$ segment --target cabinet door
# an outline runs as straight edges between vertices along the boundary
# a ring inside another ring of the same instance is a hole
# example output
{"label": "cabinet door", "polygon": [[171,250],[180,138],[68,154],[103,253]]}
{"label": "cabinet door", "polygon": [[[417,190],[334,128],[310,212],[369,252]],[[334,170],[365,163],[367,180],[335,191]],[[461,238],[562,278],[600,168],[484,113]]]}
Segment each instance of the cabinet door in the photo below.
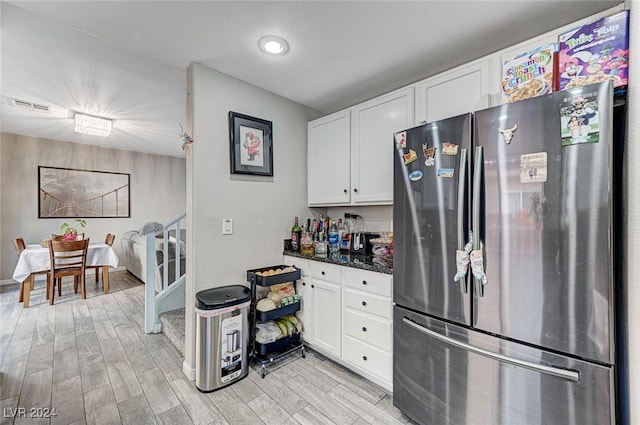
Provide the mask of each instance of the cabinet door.
{"label": "cabinet door", "polygon": [[297,312],[295,314],[302,324],[303,329],[300,336],[306,341],[310,343],[313,339],[313,322],[311,318],[312,302],[310,298],[312,294],[310,290],[309,269],[309,261],[298,257],[288,256],[284,255],[283,258],[283,264],[290,266],[294,266],[301,269],[301,278],[296,283],[296,293],[301,296],[301,309]]}
{"label": "cabinet door", "polygon": [[489,107],[490,83],[490,59],[485,59],[451,70],[428,79],[416,85],[416,125],[423,121],[432,122]]}
{"label": "cabinet door", "polygon": [[413,126],[414,118],[414,90],[410,87],[380,97],[356,106],[352,108],[351,168],[351,204],[391,204],[393,200],[393,183],[394,133],[404,130]]}
{"label": "cabinet door", "polygon": [[350,110],[345,110],[308,123],[308,155],[307,159],[308,173],[308,205],[347,204],[350,198]]}
{"label": "cabinet door", "polygon": [[297,292],[301,297],[301,309],[296,313],[296,317],[300,320],[302,327],[301,337],[308,342],[312,342],[314,338],[312,314],[312,293],[310,289],[311,284],[309,278],[306,276],[302,276],[300,280],[298,280],[296,286]]}
{"label": "cabinet door", "polygon": [[332,283],[315,279],[311,279],[311,299],[313,303],[311,312],[313,325],[313,343],[330,353],[339,357],[341,354],[341,338],[342,334],[341,323],[341,286]]}

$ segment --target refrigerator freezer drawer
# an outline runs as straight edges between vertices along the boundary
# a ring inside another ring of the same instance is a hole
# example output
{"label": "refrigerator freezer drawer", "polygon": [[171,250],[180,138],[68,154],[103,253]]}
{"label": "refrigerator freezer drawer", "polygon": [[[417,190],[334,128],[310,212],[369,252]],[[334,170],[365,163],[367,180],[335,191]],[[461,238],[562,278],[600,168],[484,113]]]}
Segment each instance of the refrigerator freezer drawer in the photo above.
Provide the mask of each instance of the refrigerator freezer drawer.
{"label": "refrigerator freezer drawer", "polygon": [[344,293],[345,307],[376,315],[391,320],[393,315],[393,305],[390,298],[386,298],[376,295],[369,294],[364,292],[350,289],[345,289]]}
{"label": "refrigerator freezer drawer", "polygon": [[421,424],[587,424],[591,425],[614,424],[614,368],[562,356],[436,320],[395,306],[394,311],[394,405]]}
{"label": "refrigerator freezer drawer", "polygon": [[344,356],[347,361],[368,372],[379,377],[387,382],[391,382],[392,376],[392,354],[385,352],[348,336],[344,336]]}
{"label": "refrigerator freezer drawer", "polygon": [[391,320],[380,319],[348,310],[346,310],[344,314],[345,331],[347,335],[367,343],[388,352],[392,352],[392,335],[393,329]]}
{"label": "refrigerator freezer drawer", "polygon": [[384,296],[391,297],[392,295],[392,276],[385,274],[365,271],[357,269],[348,268],[344,268],[343,273],[344,278],[343,281],[346,286]]}

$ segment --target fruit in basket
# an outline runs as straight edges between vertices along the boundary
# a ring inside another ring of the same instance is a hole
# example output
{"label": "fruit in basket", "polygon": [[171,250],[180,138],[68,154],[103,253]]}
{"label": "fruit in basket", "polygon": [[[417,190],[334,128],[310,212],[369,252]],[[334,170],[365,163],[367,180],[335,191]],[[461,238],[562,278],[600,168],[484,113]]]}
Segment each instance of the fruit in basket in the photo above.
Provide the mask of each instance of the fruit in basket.
{"label": "fruit in basket", "polygon": [[302,331],[302,325],[298,319],[293,315],[288,315],[283,317],[283,319],[285,319],[292,323],[296,330],[296,332],[298,332]]}
{"label": "fruit in basket", "polygon": [[287,336],[288,336],[288,330],[286,324],[280,319],[273,320],[279,328],[282,337]]}
{"label": "fruit in basket", "polygon": [[264,299],[261,299],[257,302],[256,309],[263,312],[270,311],[276,309],[276,305],[274,301],[270,299],[266,298],[262,298]]}
{"label": "fruit in basket", "polygon": [[256,272],[255,274],[259,276],[266,276],[264,277],[270,276],[277,275],[285,273],[294,272],[296,269],[292,267],[286,267],[283,269],[279,268],[260,271]]}
{"label": "fruit in basket", "polygon": [[256,272],[256,275],[263,276],[272,276],[276,274],[279,274],[283,271],[280,269],[268,269],[270,270]]}

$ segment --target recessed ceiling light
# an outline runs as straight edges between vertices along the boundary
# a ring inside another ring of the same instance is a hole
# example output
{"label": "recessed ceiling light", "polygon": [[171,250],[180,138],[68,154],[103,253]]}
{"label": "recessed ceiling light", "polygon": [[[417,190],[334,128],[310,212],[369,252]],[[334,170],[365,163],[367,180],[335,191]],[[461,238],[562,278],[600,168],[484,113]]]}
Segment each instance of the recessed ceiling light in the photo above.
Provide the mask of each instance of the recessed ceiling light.
{"label": "recessed ceiling light", "polygon": [[283,55],[287,53],[288,49],[288,43],[282,38],[277,36],[269,35],[261,37],[258,43],[260,50],[267,54],[274,55]]}
{"label": "recessed ceiling light", "polygon": [[110,133],[112,129],[112,120],[103,118],[76,113],[74,115],[74,131],[80,133],[103,137],[107,137]]}

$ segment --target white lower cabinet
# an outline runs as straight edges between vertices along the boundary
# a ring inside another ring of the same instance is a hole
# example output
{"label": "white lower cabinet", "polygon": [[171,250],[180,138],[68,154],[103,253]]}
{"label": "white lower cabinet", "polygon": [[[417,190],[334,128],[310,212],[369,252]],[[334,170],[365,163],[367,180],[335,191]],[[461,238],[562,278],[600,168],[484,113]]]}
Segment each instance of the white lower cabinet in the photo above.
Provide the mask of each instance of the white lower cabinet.
{"label": "white lower cabinet", "polygon": [[313,330],[313,337],[310,342],[319,348],[326,350],[326,352],[337,356],[341,356],[341,317],[340,313],[341,297],[341,286],[337,284],[312,278],[309,300],[311,300],[312,308],[311,319]]}
{"label": "white lower cabinet", "polygon": [[392,348],[392,321],[379,318],[372,316],[359,313],[345,309],[344,313],[345,333],[346,335],[383,350],[390,352]]}
{"label": "white lower cabinet", "polygon": [[362,370],[379,377],[385,383],[389,384],[384,387],[390,387],[392,380],[392,354],[386,351],[380,350],[359,340],[346,336],[345,341],[344,358],[350,363]]}
{"label": "white lower cabinet", "polygon": [[297,294],[301,296],[301,308],[295,315],[303,324],[303,328],[301,334],[301,338],[308,343],[312,341],[314,333],[313,324],[313,320],[310,320],[312,314],[311,293],[310,291],[311,285],[309,274],[309,262],[308,260],[290,256],[284,256],[283,265],[294,266],[301,269],[301,279],[297,281],[296,288]]}
{"label": "white lower cabinet", "polygon": [[302,278],[298,281],[297,292],[302,298],[301,310],[295,314],[303,324],[302,337],[307,344],[327,355],[341,357],[342,331],[341,311],[342,301],[341,266],[303,259],[290,256],[284,256],[283,264],[295,266],[301,269]]}
{"label": "white lower cabinet", "polygon": [[294,265],[303,270],[302,277],[298,283],[298,292],[302,297],[302,310],[297,314],[303,324],[303,338],[310,347],[387,389],[392,391],[393,332],[392,275],[288,256],[284,256],[284,265]]}
{"label": "white lower cabinet", "polygon": [[344,307],[343,312],[344,331],[343,344],[343,356],[346,361],[365,373],[377,378],[383,386],[390,388],[392,384],[393,334],[392,278],[390,275],[349,268],[344,268],[343,273]]}

